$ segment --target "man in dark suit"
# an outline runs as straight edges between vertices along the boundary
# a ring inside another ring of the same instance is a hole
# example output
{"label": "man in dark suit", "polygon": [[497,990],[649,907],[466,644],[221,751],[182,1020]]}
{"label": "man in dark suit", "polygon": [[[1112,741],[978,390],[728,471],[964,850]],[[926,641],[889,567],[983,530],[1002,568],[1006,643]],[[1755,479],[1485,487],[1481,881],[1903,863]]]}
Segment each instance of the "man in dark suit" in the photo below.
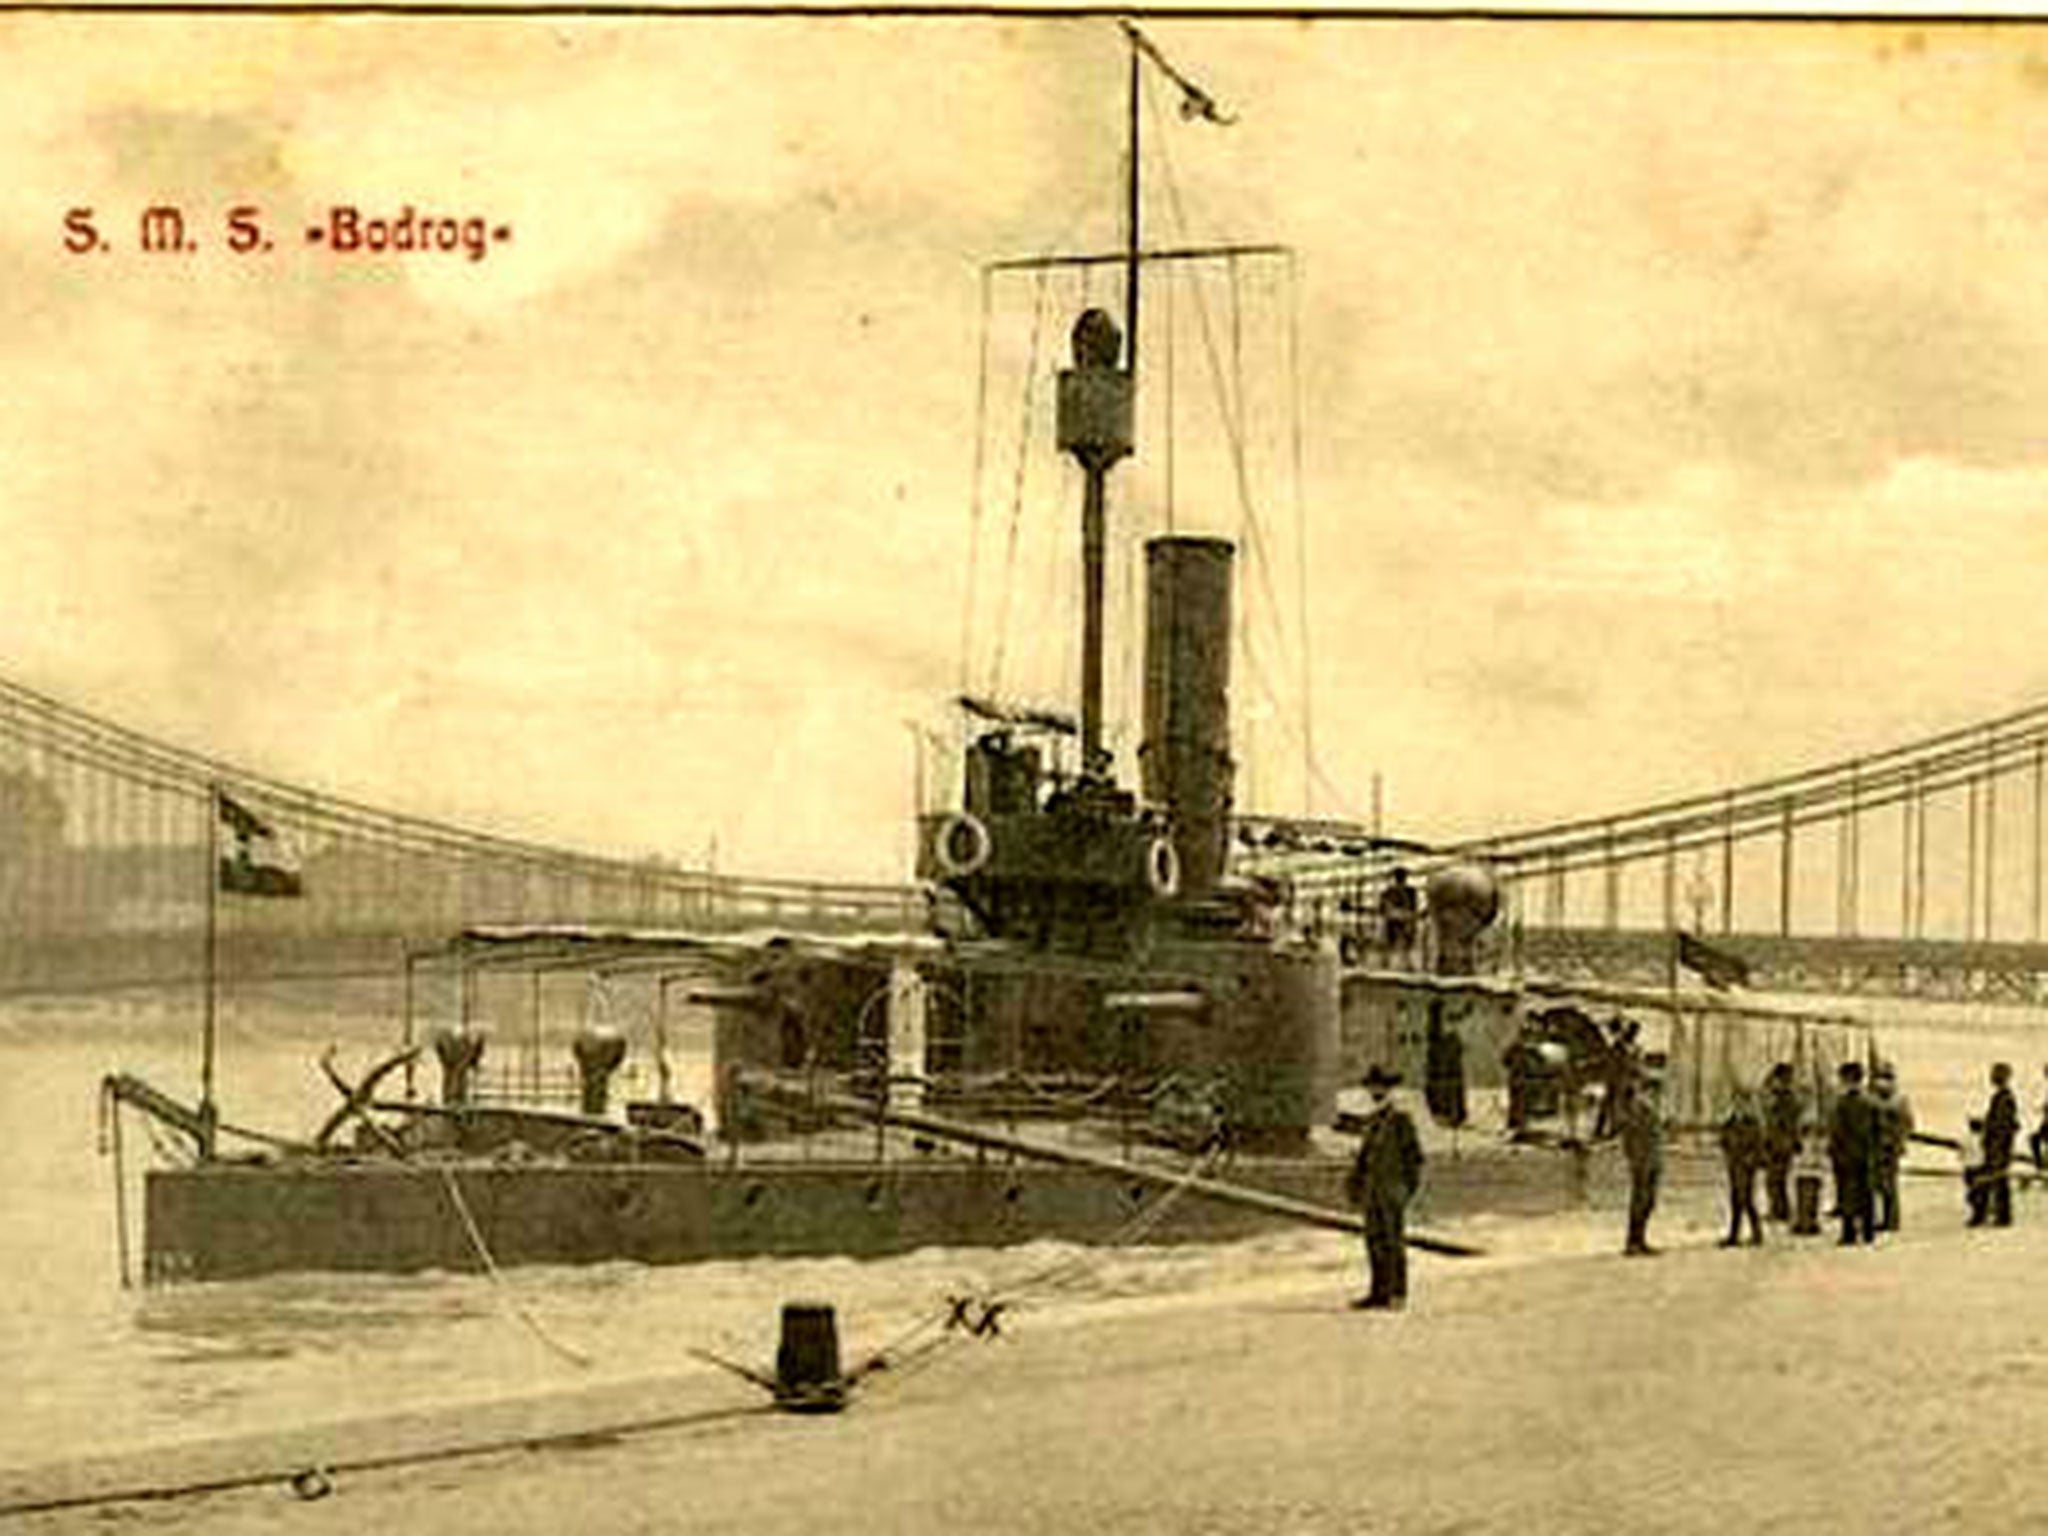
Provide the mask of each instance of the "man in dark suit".
{"label": "man in dark suit", "polygon": [[1405,1242],[1405,1209],[1418,1189],[1423,1157],[1413,1119],[1392,1101],[1391,1092],[1400,1075],[1375,1063],[1361,1080],[1372,1097],[1372,1108],[1363,1123],[1361,1143],[1346,1186],[1351,1201],[1361,1208],[1370,1284],[1367,1295],[1353,1302],[1353,1308],[1399,1310],[1405,1305],[1407,1289]]}
{"label": "man in dark suit", "polygon": [[1764,1101],[1766,1186],[1771,1220],[1788,1222],[1793,1218],[1789,1174],[1802,1146],[1803,1107],[1790,1062],[1779,1062],[1771,1069]]}
{"label": "man in dark suit", "polygon": [[[1982,1167],[1979,1175],[1987,1196],[1988,1217],[1992,1225],[2008,1227],[2012,1224],[2010,1168],[2019,1124],[2016,1098],[2010,1087],[2011,1069],[2009,1064],[2000,1061],[1992,1067],[1990,1076],[1993,1090],[1984,1118]],[[1981,1225],[1983,1216],[1973,1215],[1970,1225]]]}
{"label": "man in dark suit", "polygon": [[2030,1135],[2028,1144],[2031,1156],[2037,1170],[2048,1171],[2048,1097],[2043,1098],[2040,1123]]}
{"label": "man in dark suit", "polygon": [[1403,956],[1413,948],[1416,940],[1420,905],[1419,892],[1410,882],[1407,868],[1397,865],[1391,872],[1390,883],[1381,889],[1378,900],[1383,943],[1388,950]]}
{"label": "man in dark suit", "polygon": [[1863,1090],[1864,1070],[1861,1062],[1844,1061],[1838,1071],[1840,1090],[1829,1121],[1828,1148],[1834,1174],[1836,1204],[1841,1224],[1840,1246],[1875,1242],[1875,1187],[1880,1146],[1877,1110]]}
{"label": "man in dark suit", "polygon": [[1445,1025],[1441,999],[1432,999],[1429,1008],[1426,1042],[1426,1071],[1425,1102],[1431,1116],[1438,1122],[1456,1129],[1464,1125],[1468,1117],[1462,1040],[1455,1025]]}
{"label": "man in dark suit", "polygon": [[1652,1256],[1658,1251],[1647,1240],[1648,1223],[1655,1207],[1663,1162],[1662,1061],[1645,1061],[1620,1111],[1619,1133],[1630,1178],[1628,1229],[1624,1252],[1628,1256]]}

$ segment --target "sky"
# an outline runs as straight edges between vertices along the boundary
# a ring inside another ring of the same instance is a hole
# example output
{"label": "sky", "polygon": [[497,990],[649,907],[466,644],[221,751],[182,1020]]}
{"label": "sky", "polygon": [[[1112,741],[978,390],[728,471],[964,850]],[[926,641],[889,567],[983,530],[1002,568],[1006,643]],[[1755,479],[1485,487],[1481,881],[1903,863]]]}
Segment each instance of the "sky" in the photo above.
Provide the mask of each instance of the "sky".
{"label": "sky", "polygon": [[[987,260],[1117,244],[1124,46],[1108,20],[159,18],[0,17],[0,518],[1,674],[136,729],[346,797],[519,837],[769,874],[888,880],[908,873],[917,760],[961,686],[1071,708],[1076,481],[1048,450],[1051,367],[1079,306],[1115,297],[1107,281],[981,280]],[[2048,29],[2009,26],[1217,20],[1152,22],[1154,41],[1236,121],[1179,121],[1163,84],[1145,123],[1148,239],[1284,243],[1293,259],[1148,281],[1139,457],[1113,480],[1114,707],[1130,715],[1132,550],[1162,526],[1237,537],[1250,645],[1237,671],[1241,805],[1365,817],[1377,775],[1389,830],[1461,838],[1726,786],[1898,743],[2035,703],[2048,689],[2048,450],[2040,402],[2048,399]],[[337,253],[304,237],[339,204],[509,225],[485,255]],[[184,255],[136,250],[142,208],[180,205],[199,248]],[[253,207],[272,250],[228,251],[225,219]],[[1242,399],[1242,478],[1214,400]],[[74,208],[111,248],[66,249]]]}

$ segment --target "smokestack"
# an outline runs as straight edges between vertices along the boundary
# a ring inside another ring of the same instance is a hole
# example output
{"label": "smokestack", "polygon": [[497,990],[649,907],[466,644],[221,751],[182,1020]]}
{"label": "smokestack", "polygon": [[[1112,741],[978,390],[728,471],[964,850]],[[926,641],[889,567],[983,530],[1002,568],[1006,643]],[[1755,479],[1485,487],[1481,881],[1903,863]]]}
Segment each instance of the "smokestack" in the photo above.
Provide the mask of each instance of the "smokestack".
{"label": "smokestack", "polygon": [[1145,798],[1171,811],[1181,874],[1181,896],[1198,900],[1213,892],[1222,874],[1227,850],[1234,766],[1230,754],[1229,715],[1230,617],[1233,546],[1228,540],[1170,535],[1148,540],[1143,769]]}

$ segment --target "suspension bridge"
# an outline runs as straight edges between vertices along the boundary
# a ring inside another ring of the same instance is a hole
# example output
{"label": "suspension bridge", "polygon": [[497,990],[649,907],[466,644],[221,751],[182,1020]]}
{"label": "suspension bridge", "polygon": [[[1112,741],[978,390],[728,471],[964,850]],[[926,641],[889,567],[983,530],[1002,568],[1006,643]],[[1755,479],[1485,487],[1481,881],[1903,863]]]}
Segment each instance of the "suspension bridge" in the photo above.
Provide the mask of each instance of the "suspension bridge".
{"label": "suspension bridge", "polygon": [[608,857],[482,833],[309,790],[150,738],[0,679],[0,958],[0,992],[66,992],[202,982],[207,921],[222,847],[221,798],[255,822],[290,865],[295,900],[220,899],[216,905],[218,963],[241,980],[390,973],[413,951],[438,945],[462,927],[486,924],[601,924],[730,933],[766,928],[788,932],[909,931],[927,922],[927,903],[915,887],[753,879],[715,874],[660,860]]}
{"label": "suspension bridge", "polygon": [[[1881,751],[1741,786],[1443,847],[1402,846],[1345,823],[1244,814],[1237,825],[1241,867],[1281,877],[1293,925],[1342,936],[1363,931],[1391,867],[1482,858],[1500,877],[1507,903],[1488,956],[1493,965],[1577,978],[1659,982],[1682,929],[1741,959],[1757,989],[2041,1002],[2048,994],[2043,851],[2048,833],[2048,704]],[[465,926],[496,924],[576,924],[809,934],[917,932],[929,925],[930,904],[919,886],[754,879],[507,838],[338,798],[155,740],[43,694],[0,679],[0,993],[36,993],[200,984],[220,837],[220,795],[246,806],[291,850],[296,900],[221,900],[215,937],[221,963],[246,980],[384,973]]]}

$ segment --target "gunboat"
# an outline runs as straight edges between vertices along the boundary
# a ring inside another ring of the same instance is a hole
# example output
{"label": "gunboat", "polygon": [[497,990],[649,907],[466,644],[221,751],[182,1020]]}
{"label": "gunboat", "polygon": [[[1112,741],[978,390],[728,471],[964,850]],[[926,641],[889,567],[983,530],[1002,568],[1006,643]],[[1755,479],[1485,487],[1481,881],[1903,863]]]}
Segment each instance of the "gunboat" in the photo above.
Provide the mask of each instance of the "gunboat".
{"label": "gunboat", "polygon": [[[1083,258],[1122,275],[1123,318],[1089,306],[1071,321],[1071,357],[1052,381],[1057,446],[1080,471],[1081,673],[1075,712],[962,696],[958,797],[919,818],[917,872],[931,898],[930,932],[835,939],[623,926],[470,926],[406,958],[407,974],[437,968],[457,977],[462,1016],[430,1025],[408,1005],[394,1050],[359,1079],[324,1061],[338,1099],[325,1124],[296,1138],[247,1130],[124,1073],[104,1080],[109,1099],[148,1114],[187,1145],[187,1163],[145,1177],[144,1270],[150,1281],[219,1280],[298,1270],[406,1271],[622,1260],[667,1264],[749,1255],[878,1254],[1056,1238],[1087,1243],[1216,1241],[1298,1222],[1356,1231],[1341,1194],[1349,1160],[1339,1088],[1373,1062],[1397,1067],[1455,1128],[1465,1092],[1498,1090],[1516,1060],[1527,1061],[1558,1131],[1468,1141],[1431,1164],[1415,1243],[1455,1253],[1464,1246],[1429,1229],[1475,1211],[1552,1210],[1587,1199],[1589,1162],[1574,1119],[1581,1085],[1599,1081],[1602,1040],[1544,1022],[1581,1005],[1666,1015],[1658,1044],[1705,1083],[1710,1049],[1664,994],[1541,981],[1515,970],[1496,873],[1482,860],[1337,823],[1248,815],[1236,807],[1230,699],[1235,545],[1224,538],[1166,534],[1145,543],[1141,774],[1125,784],[1104,744],[1106,508],[1113,471],[1133,454],[1141,279],[1158,262],[1227,259],[1276,247],[1147,248],[1139,226],[1139,71],[1160,69],[1195,116],[1216,105],[1128,25],[1132,77],[1124,248]],[[573,1108],[483,1092],[487,1039],[467,1009],[475,979],[577,972],[656,988],[655,1089],[615,1107],[612,1081],[635,1044],[601,1021],[575,1035]],[[1332,911],[1306,922],[1248,853],[1312,846],[1357,858],[1361,872]],[[708,1103],[677,1097],[662,1031],[675,994],[710,1021]],[[1814,1063],[1850,1048],[1846,1021],[1799,1021],[1800,1048]],[[1396,858],[1420,871],[1419,900],[1389,899]]]}

